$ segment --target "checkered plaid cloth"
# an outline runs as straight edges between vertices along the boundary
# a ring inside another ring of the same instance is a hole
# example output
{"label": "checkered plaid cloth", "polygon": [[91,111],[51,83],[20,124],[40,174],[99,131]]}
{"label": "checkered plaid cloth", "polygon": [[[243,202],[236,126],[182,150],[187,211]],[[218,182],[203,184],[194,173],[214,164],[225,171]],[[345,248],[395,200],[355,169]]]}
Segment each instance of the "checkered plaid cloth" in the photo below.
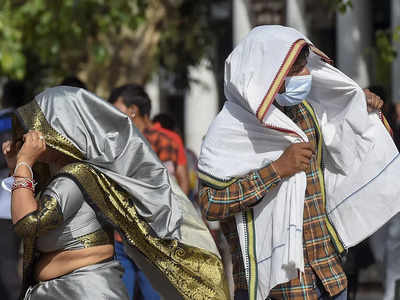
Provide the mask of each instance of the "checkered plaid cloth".
{"label": "checkered plaid cloth", "polygon": [[166,162],[169,161],[173,162],[173,163],[176,168],[178,157],[178,145],[174,143],[174,141],[164,133],[152,128],[148,128],[143,131],[143,134],[149,142],[153,150],[157,155],[162,162]]}
{"label": "checkered plaid cloth", "polygon": [[[341,265],[340,259],[327,228],[326,219],[325,203],[318,174],[320,167],[317,162],[317,155],[314,155],[310,162],[310,166],[307,171],[307,184],[304,207],[303,228],[303,245],[305,268],[304,274],[300,274],[298,278],[273,288],[270,293],[271,299],[317,299],[316,288],[319,283],[332,296],[338,294],[347,287],[347,280]],[[262,169],[251,173],[244,177],[239,179],[227,187],[218,189],[202,181],[199,197],[199,202],[203,212],[209,220],[222,220],[221,227],[230,245],[233,265],[233,276],[235,284],[235,289],[247,289],[247,283],[242,255],[234,215],[240,211],[252,206],[262,200],[265,194],[276,186],[281,180],[272,167],[268,165]],[[319,135],[311,115],[304,104],[285,108],[285,112],[307,135],[315,150],[318,151],[318,146]]]}

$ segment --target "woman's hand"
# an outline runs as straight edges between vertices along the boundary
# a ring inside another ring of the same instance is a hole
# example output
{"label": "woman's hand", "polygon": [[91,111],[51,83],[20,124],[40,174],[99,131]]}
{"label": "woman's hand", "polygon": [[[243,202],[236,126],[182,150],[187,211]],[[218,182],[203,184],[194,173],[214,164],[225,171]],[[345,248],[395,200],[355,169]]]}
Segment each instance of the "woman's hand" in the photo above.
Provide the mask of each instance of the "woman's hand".
{"label": "woman's hand", "polygon": [[42,133],[38,131],[30,131],[24,135],[24,143],[21,148],[17,155],[17,163],[24,162],[31,166],[35,163],[42,154],[46,151],[46,147],[45,140]]}

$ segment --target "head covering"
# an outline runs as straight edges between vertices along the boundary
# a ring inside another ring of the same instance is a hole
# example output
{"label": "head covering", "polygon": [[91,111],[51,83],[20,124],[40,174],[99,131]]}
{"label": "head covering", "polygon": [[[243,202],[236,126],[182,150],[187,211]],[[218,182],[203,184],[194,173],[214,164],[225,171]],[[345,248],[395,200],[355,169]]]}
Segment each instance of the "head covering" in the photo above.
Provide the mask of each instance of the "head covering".
{"label": "head covering", "polygon": [[33,126],[44,134],[48,146],[71,157],[84,161],[108,176],[115,181],[131,195],[138,212],[148,223],[160,238],[180,238],[179,225],[182,220],[182,210],[174,199],[178,197],[171,190],[168,172],[152,150],[148,143],[131,121],[128,116],[122,113],[108,103],[85,90],[72,87],[63,86],[48,89],[36,96],[33,102],[17,110],[23,119],[25,126]]}
{"label": "head covering", "polygon": [[[391,184],[392,178],[400,177],[400,161],[398,152],[378,113],[367,113],[365,94],[355,82],[330,64],[329,58],[316,48],[304,35],[292,28],[272,25],[255,27],[239,44],[227,58],[225,64],[225,95],[227,100],[223,108],[211,125],[203,142],[199,159],[199,177],[205,184],[219,188],[227,187],[239,178],[264,167],[278,159],[291,143],[308,141],[307,135],[285,114],[273,105],[275,97],[302,48],[308,44],[311,50],[307,66],[312,76],[312,85],[310,93],[303,103],[312,116],[321,141],[319,152],[323,151],[322,159],[324,168],[320,175],[322,197],[326,199],[327,227],[336,246],[341,251],[356,244],[374,232],[400,210],[400,203],[395,200],[400,192],[400,188]],[[302,233],[304,200],[307,177],[303,171],[283,180],[273,191],[266,193],[262,201],[235,216],[248,282],[250,299],[266,299],[270,289],[297,276],[304,268]]]}
{"label": "head covering", "polygon": [[304,35],[292,28],[275,25],[256,27],[233,51],[225,61],[225,82],[224,89],[227,100],[234,102],[246,108],[260,119],[263,117],[274,99],[275,95],[281,86],[286,75],[295,61],[302,48],[310,42]]}
{"label": "head covering", "polygon": [[[167,170],[157,157],[147,142],[128,117],[103,100],[83,89],[62,86],[48,89],[37,96],[33,101],[17,110],[18,116],[25,130],[40,130],[44,136],[47,146],[77,160],[77,164],[65,167],[62,172],[67,175],[73,177],[83,192],[86,201],[92,206],[99,218],[111,225],[122,234],[129,251],[152,266],[149,277],[152,281],[152,275],[160,277],[174,290],[178,297],[185,297],[190,293],[211,294],[211,299],[226,299],[226,289],[222,263],[213,240],[206,227],[190,202],[169,176]],[[212,276],[205,272],[206,266],[213,270]]]}

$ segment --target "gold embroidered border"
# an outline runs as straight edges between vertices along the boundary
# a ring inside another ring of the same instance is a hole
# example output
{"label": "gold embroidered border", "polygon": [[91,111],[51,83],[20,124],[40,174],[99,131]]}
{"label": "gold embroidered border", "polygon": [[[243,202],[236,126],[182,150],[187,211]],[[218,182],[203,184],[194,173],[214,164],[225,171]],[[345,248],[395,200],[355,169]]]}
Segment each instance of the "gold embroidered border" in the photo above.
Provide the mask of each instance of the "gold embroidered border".
{"label": "gold embroidered border", "polygon": [[246,216],[247,226],[247,242],[249,270],[249,278],[248,282],[249,290],[249,300],[257,300],[258,280],[258,267],[256,253],[256,239],[254,219],[253,211],[254,210],[250,209],[245,212]]}
{"label": "gold embroidered border", "polygon": [[[64,220],[62,212],[57,200],[53,197],[48,196],[44,196],[39,198],[39,209],[40,213],[38,216],[38,231],[36,234],[37,238],[42,234],[48,231],[55,229],[62,224]],[[43,224],[45,226],[40,226]]]}
{"label": "gold embroidered border", "polygon": [[68,174],[77,179],[94,204],[104,216],[119,228],[130,245],[135,247],[166,276],[171,283],[182,295],[186,299],[213,299],[217,300],[229,299],[229,293],[225,279],[222,261],[215,255],[209,252],[182,244],[175,240],[165,240],[154,237],[148,224],[137,215],[135,207],[126,194],[122,189],[103,174],[84,164],[79,163],[68,166],[61,171]]}
{"label": "gold embroidered border", "polygon": [[270,105],[271,105],[275,98],[276,93],[278,92],[280,88],[283,83],[285,78],[300,52],[303,47],[307,44],[305,40],[299,39],[293,44],[288,53],[284,61],[270,87],[267,93],[259,107],[256,114],[258,119],[261,121],[264,117]]}
{"label": "gold embroidered border", "polygon": [[221,189],[229,186],[235,182],[236,180],[237,182],[237,178],[234,178],[226,181],[220,180],[207,174],[200,171],[197,172],[197,173],[200,180],[205,182],[216,188]]}
{"label": "gold embroidered border", "polygon": [[73,158],[80,160],[84,158],[82,154],[67,138],[63,136],[50,126],[36,101],[35,100],[17,109],[17,111],[24,123],[26,129],[31,130],[36,130],[41,132],[45,138],[46,144],[47,145]]}
{"label": "gold embroidered border", "polygon": [[382,112],[380,115],[380,118],[382,122],[386,129],[393,138],[393,131],[385,116],[384,116]]}
{"label": "gold embroidered border", "polygon": [[101,229],[94,232],[78,237],[78,238],[81,242],[83,244],[84,248],[88,248],[96,246],[109,244],[113,244],[113,236],[112,238],[113,233],[112,231],[108,232],[103,229]]}
{"label": "gold embroidered border", "polygon": [[330,64],[334,63],[333,62],[326,54],[319,49],[312,45],[310,45],[310,47],[311,51],[318,55],[326,62]]}
{"label": "gold embroidered border", "polygon": [[[303,101],[303,104],[308,111],[311,115],[317,130],[319,138],[318,144],[317,157],[317,164],[318,176],[320,183],[321,193],[324,205],[324,209],[326,210],[326,203],[325,186],[323,172],[321,169],[322,157],[322,150],[323,138],[321,130],[313,108],[309,105],[307,101]],[[330,221],[327,215],[325,217],[326,226],[335,246],[339,253],[343,253],[345,250],[343,245],[334,227]]]}
{"label": "gold embroidered border", "polygon": [[[36,253],[35,248],[36,239],[36,235],[35,235],[37,227],[32,228],[32,234],[28,235],[23,238],[23,260],[22,258],[23,264],[23,274],[21,291],[19,299],[24,299],[25,294],[28,288],[34,283],[33,274],[33,267]],[[13,226],[22,226],[22,227],[27,226],[29,222],[25,223],[23,218]],[[26,228],[22,228],[18,229],[13,229],[17,231],[20,230],[26,230]],[[37,202],[40,196],[39,194],[36,198]]]}

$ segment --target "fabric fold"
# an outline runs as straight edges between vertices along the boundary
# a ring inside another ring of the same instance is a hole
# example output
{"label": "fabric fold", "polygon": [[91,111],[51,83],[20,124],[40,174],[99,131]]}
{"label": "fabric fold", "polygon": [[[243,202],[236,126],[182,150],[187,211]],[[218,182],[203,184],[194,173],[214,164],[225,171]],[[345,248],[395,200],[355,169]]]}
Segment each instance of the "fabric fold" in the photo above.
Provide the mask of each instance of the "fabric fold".
{"label": "fabric fold", "polygon": [[[159,291],[163,296],[176,295],[176,299],[230,299],[221,258],[213,239],[206,226],[188,198],[184,195],[145,139],[139,132],[128,117],[103,100],[85,90],[71,87],[54,87],[46,90],[37,96],[33,101],[17,110],[19,122],[15,122],[15,135],[20,136],[27,130],[40,130],[46,140],[46,146],[75,159],[76,163],[70,164],[63,168],[58,176],[68,176],[79,186],[86,201],[94,210],[98,219],[106,226],[111,226],[122,235],[128,250],[134,260],[145,260],[147,266],[151,266],[148,276],[150,281],[159,279],[164,282]],[[33,267],[38,254],[34,239],[25,239],[24,244],[24,291],[34,284]],[[44,184],[49,181],[48,173],[38,171],[40,183]]]}
{"label": "fabric fold", "polygon": [[[327,226],[336,247],[340,252],[368,237],[400,210],[400,202],[396,201],[400,191],[400,186],[393,186],[393,179],[400,175],[400,162],[397,149],[377,112],[367,113],[365,94],[354,81],[328,63],[329,59],[320,51],[314,47],[306,37],[292,28],[269,25],[257,27],[250,32],[228,57],[225,64],[225,95],[227,100],[223,108],[211,125],[203,142],[198,167],[201,174],[208,174],[221,181],[228,182],[264,167],[278,158],[291,143],[308,141],[305,133],[283,113],[273,105],[274,98],[303,46],[309,45],[311,50],[307,66],[312,76],[312,88],[305,104],[309,103],[317,126],[323,138],[322,154],[323,175],[320,179],[326,203]],[[302,253],[303,241],[302,230],[306,177],[303,172],[283,181],[275,190],[268,192],[260,203],[249,210],[253,216],[250,222],[246,211],[236,216],[243,256],[246,266],[250,299],[265,299],[270,289],[279,284],[289,281],[298,272],[302,272]],[[251,232],[257,241],[254,253],[250,253],[249,238]],[[257,268],[252,268],[251,259],[258,259]],[[257,277],[257,284],[252,283]]]}

